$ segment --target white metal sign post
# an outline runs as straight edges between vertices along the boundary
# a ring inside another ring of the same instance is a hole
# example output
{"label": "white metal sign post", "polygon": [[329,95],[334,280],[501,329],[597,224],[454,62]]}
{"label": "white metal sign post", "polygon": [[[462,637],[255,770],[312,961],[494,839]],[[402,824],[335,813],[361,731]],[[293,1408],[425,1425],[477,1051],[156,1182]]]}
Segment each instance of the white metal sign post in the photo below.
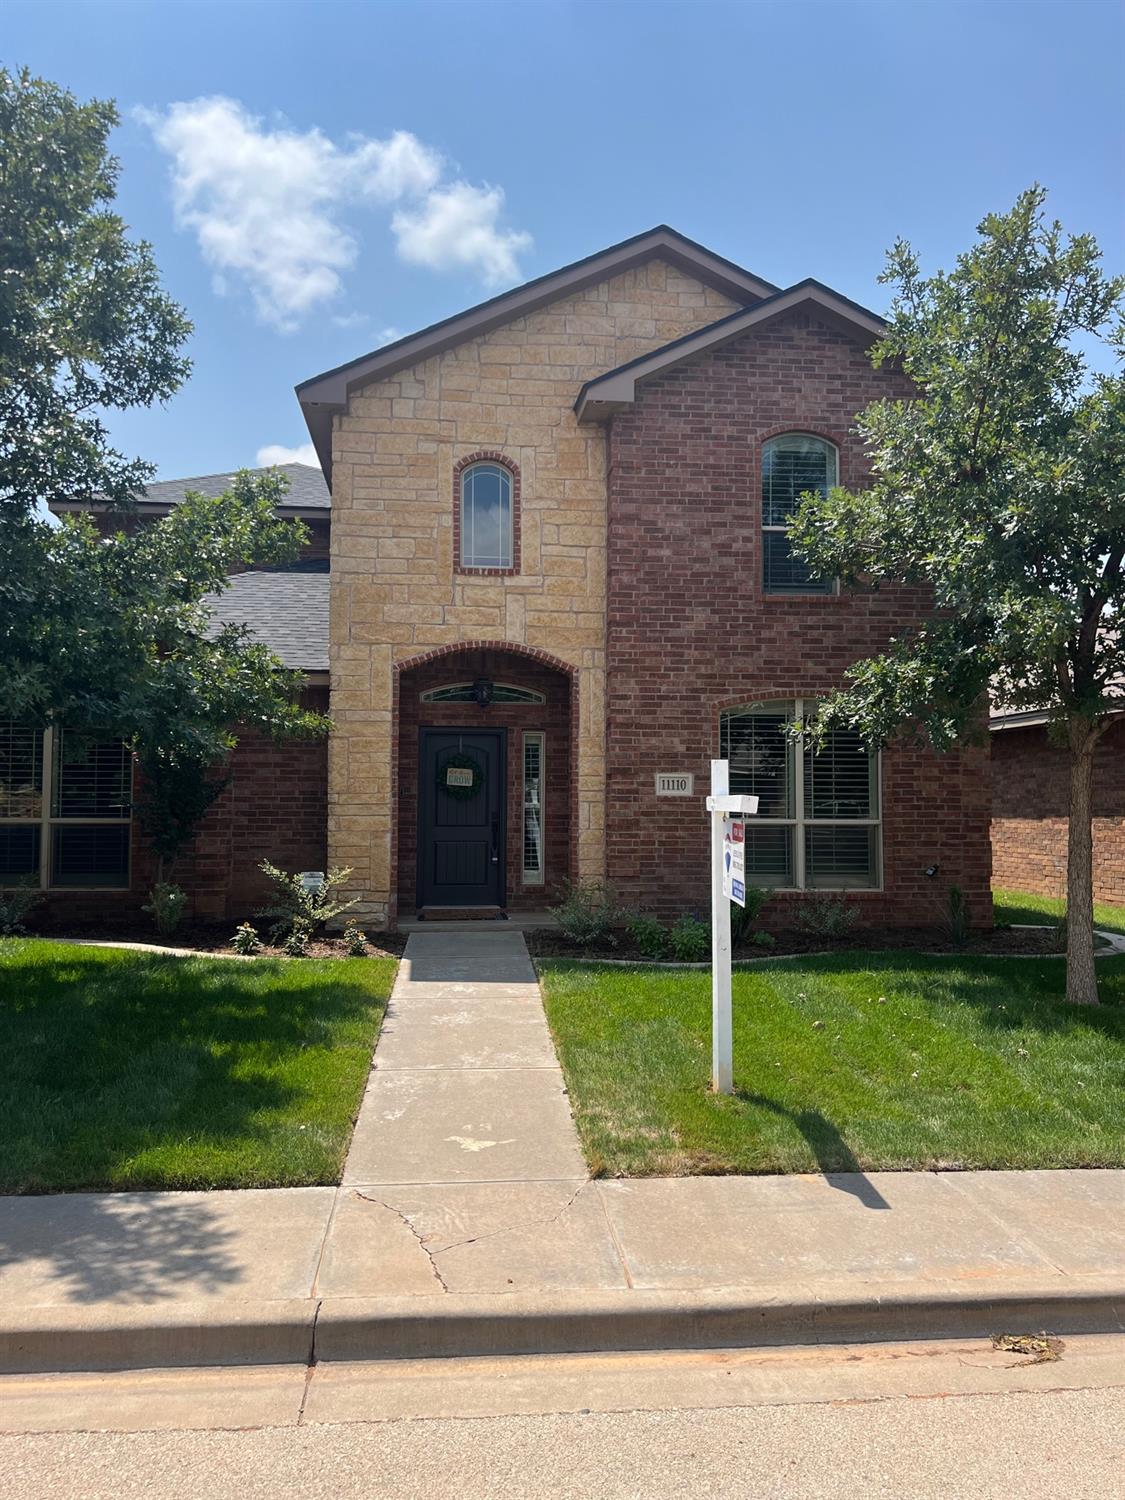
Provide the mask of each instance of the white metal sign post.
{"label": "white metal sign post", "polygon": [[[745,905],[743,849],[743,838],[735,836],[728,820],[756,813],[758,804],[757,796],[731,795],[729,791],[729,763],[725,760],[711,760],[711,795],[706,799],[711,825],[712,877],[712,935],[713,1061],[712,1082],[715,1093],[733,1093],[730,900],[733,896]],[[728,874],[727,850],[737,844],[739,848],[737,876],[735,872],[736,857],[732,852]],[[735,880],[741,889],[735,894]]]}

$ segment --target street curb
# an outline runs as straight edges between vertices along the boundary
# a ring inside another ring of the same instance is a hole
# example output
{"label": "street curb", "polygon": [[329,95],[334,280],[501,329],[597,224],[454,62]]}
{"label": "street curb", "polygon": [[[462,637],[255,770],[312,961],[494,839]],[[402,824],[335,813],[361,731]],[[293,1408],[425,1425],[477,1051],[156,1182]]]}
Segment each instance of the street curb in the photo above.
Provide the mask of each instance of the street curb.
{"label": "street curb", "polygon": [[966,1291],[965,1287],[911,1288],[886,1294],[839,1291],[826,1295],[804,1286],[789,1296],[743,1290],[719,1292],[611,1292],[308,1299],[223,1305],[217,1303],[32,1309],[0,1321],[0,1374],[407,1359],[880,1342],[1046,1331],[1058,1335],[1125,1333],[1125,1279],[1093,1278],[1065,1289],[1054,1283]]}

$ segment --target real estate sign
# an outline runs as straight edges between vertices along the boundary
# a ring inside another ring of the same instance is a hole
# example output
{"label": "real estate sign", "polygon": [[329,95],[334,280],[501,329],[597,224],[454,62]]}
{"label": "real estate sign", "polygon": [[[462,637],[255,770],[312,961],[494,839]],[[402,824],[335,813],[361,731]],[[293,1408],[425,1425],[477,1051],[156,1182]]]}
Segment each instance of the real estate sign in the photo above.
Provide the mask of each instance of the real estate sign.
{"label": "real estate sign", "polygon": [[727,818],[724,823],[723,895],[745,908],[745,822],[739,819]]}

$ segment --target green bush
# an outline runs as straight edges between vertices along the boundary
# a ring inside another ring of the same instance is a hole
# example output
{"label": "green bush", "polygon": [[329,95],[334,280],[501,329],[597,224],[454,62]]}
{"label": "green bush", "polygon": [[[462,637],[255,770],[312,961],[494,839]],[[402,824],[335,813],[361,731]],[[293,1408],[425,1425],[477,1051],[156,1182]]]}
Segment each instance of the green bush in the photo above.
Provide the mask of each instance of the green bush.
{"label": "green bush", "polygon": [[731,916],[731,931],[732,945],[739,946],[750,940],[750,935],[754,922],[771,893],[767,890],[750,886],[745,889],[745,905],[741,906],[734,902],[730,902]]}
{"label": "green bush", "polygon": [[308,956],[311,937],[311,931],[306,921],[301,918],[295,918],[282,945],[284,951],[287,956],[296,958]]}
{"label": "green bush", "polygon": [[177,884],[169,882],[157,882],[149,893],[149,901],[141,909],[153,916],[157,933],[163,936],[170,936],[179,925],[185,913],[187,905],[187,895]]}
{"label": "green bush", "polygon": [[667,955],[669,943],[668,932],[658,918],[648,913],[632,913],[626,920],[626,929],[632,942],[645,957],[660,959]]}
{"label": "green bush", "polygon": [[550,909],[566,939],[577,946],[586,946],[602,942],[613,945],[616,941],[612,931],[620,919],[620,910],[610,886],[600,881],[567,882],[561,887],[562,898],[559,904]]}
{"label": "green bush", "polygon": [[43,898],[42,892],[31,878],[27,877],[11,888],[0,889],[0,935],[9,936],[24,932],[24,920],[31,911]]}
{"label": "green bush", "polygon": [[707,958],[710,952],[711,936],[708,924],[691,915],[685,914],[678,918],[670,930],[669,937],[673,953],[677,960],[683,962],[698,962]]}
{"label": "green bush", "polygon": [[751,941],[754,946],[765,949],[773,949],[776,945],[776,939],[772,934],[764,931],[757,931],[752,936]]}
{"label": "green bush", "polygon": [[346,923],[343,934],[343,940],[348,956],[355,957],[362,957],[366,955],[368,946],[366,934],[362,930],[357,922],[353,919]]}
{"label": "green bush", "polygon": [[859,911],[841,896],[820,895],[806,898],[800,904],[796,921],[799,931],[811,937],[826,941],[840,940],[851,932],[858,920]]}
{"label": "green bush", "polygon": [[331,920],[356,904],[356,898],[342,901],[334,893],[352,873],[350,868],[329,870],[321,886],[313,890],[305,890],[299,874],[290,874],[263,860],[259,867],[273,883],[274,889],[270,902],[254,912],[255,916],[272,919],[269,931],[271,940],[276,943],[288,936],[299,922],[305,927],[306,940]]}
{"label": "green bush", "polygon": [[259,936],[255,928],[248,922],[239,925],[229,943],[236,953],[245,956],[252,956],[259,953],[262,947]]}

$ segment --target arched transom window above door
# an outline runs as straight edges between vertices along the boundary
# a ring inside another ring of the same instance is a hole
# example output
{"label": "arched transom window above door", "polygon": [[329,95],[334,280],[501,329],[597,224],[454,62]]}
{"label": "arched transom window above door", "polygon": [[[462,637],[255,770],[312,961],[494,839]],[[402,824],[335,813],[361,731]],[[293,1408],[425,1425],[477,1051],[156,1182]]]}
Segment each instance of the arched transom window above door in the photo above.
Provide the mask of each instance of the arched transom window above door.
{"label": "arched transom window above door", "polygon": [[[478,683],[465,681],[444,685],[421,692],[419,700],[423,703],[457,703],[480,702]],[[497,682],[488,684],[490,690],[489,701],[495,703],[527,704],[538,705],[546,703],[546,698],[543,693],[509,684]]]}

